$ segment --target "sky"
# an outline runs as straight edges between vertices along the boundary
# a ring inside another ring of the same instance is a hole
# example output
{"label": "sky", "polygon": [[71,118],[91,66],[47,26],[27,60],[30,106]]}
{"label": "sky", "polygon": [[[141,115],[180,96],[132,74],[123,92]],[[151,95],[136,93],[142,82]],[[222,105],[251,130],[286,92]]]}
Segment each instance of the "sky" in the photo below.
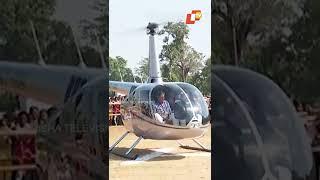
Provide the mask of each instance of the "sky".
{"label": "sky", "polygon": [[[153,22],[162,23],[170,21],[177,21],[181,20],[185,22],[186,14],[194,10],[198,9],[202,11],[202,16],[201,20],[192,25],[188,25],[190,30],[188,42],[195,50],[202,53],[207,57],[209,57],[211,52],[211,0],[183,0],[185,1],[177,0],[128,0],[109,0],[109,55],[112,57],[121,56],[127,60],[130,68],[134,70],[138,65],[139,61],[143,58],[148,56],[148,37],[142,28],[147,26],[148,22]],[[163,37],[156,36],[156,53],[158,58],[161,49]]]}

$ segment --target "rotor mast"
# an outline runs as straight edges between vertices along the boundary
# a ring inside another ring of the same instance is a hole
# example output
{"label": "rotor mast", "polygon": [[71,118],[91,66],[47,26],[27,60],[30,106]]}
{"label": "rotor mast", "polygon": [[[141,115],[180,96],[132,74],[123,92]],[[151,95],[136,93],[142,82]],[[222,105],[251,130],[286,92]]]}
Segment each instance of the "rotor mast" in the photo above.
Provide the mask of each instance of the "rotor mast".
{"label": "rotor mast", "polygon": [[157,59],[156,57],[155,44],[154,36],[158,27],[158,24],[154,23],[149,23],[147,27],[147,33],[149,36],[149,72],[148,83],[161,83],[162,81],[161,73],[160,68],[160,63]]}

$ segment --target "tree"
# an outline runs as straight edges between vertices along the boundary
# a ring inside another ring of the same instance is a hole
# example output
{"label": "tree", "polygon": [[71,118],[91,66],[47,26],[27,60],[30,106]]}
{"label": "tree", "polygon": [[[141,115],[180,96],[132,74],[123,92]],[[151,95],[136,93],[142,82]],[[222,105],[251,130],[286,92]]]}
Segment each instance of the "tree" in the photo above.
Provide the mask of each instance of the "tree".
{"label": "tree", "polygon": [[[318,60],[320,55],[320,26],[319,22],[320,12],[319,14],[320,7],[320,3],[315,0],[307,0],[304,8],[305,16],[298,22],[292,27],[293,34],[282,43],[286,45],[286,51],[287,55],[285,61],[288,66],[286,73],[287,79],[290,79],[290,90],[292,94],[301,99],[305,101],[314,101],[320,97],[319,93],[320,89],[319,83],[320,75],[318,68],[320,64]],[[285,76],[284,72],[282,76]]]}
{"label": "tree", "polygon": [[[39,59],[36,48],[35,40],[32,33],[32,30],[30,20],[33,23],[43,58],[46,64],[55,64],[78,65],[79,60],[71,27],[65,23],[54,19],[53,17],[55,10],[55,1],[46,0],[44,1],[29,0],[23,1],[6,1],[0,0],[3,6],[0,7],[0,19],[2,22],[0,25],[0,59],[21,62],[31,62],[36,63]],[[80,47],[85,61],[89,59],[91,61],[86,63],[93,66],[98,66],[102,63],[96,60],[100,59],[98,52],[94,52],[95,50],[89,47]]]}
{"label": "tree", "polygon": [[109,57],[109,79],[115,81],[121,81],[121,79],[126,82],[134,82],[133,75],[133,73],[131,69],[127,67],[127,60],[119,56],[114,57],[116,58]]}
{"label": "tree", "polygon": [[303,6],[304,0],[279,1],[277,0],[242,0],[238,1],[220,0],[214,0],[213,5],[212,14],[214,15],[213,20],[213,32],[215,35],[214,41],[220,41],[222,46],[229,52],[226,58],[229,59],[233,59],[233,63],[237,65],[241,63],[245,55],[244,51],[250,46],[262,46],[268,44],[270,39],[279,35],[284,35],[288,36],[291,34],[290,27],[293,23],[303,15],[301,7]]}
{"label": "tree", "polygon": [[143,79],[141,80],[144,81],[148,78],[149,74],[149,60],[148,58],[144,58],[137,64],[139,65],[138,68],[135,69],[136,74],[137,74],[139,79]]}
{"label": "tree", "polygon": [[[108,20],[109,20],[108,15],[108,4],[106,1],[98,0],[94,0],[94,4],[91,8],[97,13],[97,16],[92,20],[81,20],[80,27],[81,30],[82,28],[82,35],[83,39],[89,42],[86,47],[86,49],[90,51],[90,55],[96,54],[94,56],[98,58],[99,59],[95,59],[94,58],[95,62],[86,62],[89,64],[99,64],[98,67],[104,66],[103,65],[101,59],[106,60],[106,59],[108,52],[108,48],[107,50],[108,44]],[[109,63],[105,62],[103,62],[107,64]]]}
{"label": "tree", "polygon": [[[58,64],[75,65],[79,64],[79,59],[76,48],[75,43],[73,36],[71,27],[64,23],[56,20],[52,20],[45,23],[41,23],[35,22],[35,29],[38,30],[37,33],[43,57],[46,63],[51,64]],[[33,48],[35,51],[35,46],[33,41]],[[38,60],[38,57],[34,58]]]}
{"label": "tree", "polygon": [[320,56],[320,25],[318,21],[319,17],[320,2],[314,0],[308,0],[303,8],[304,16],[302,17],[291,27],[292,35],[288,36],[281,35],[270,40],[269,44],[260,49],[258,48],[251,48],[247,53],[247,57],[244,62],[244,66],[251,68],[273,79],[283,90],[299,99],[306,101],[313,101],[319,98],[320,87],[318,81],[320,78],[320,74],[318,69],[319,65],[318,57]]}
{"label": "tree", "polygon": [[198,72],[193,76],[191,77],[189,82],[195,86],[205,95],[211,95],[211,58],[208,58],[205,63],[205,66]]}
{"label": "tree", "polygon": [[204,56],[200,53],[195,50],[189,45],[185,41],[188,37],[189,30],[186,24],[182,22],[175,23],[169,22],[163,28],[159,33],[160,35],[164,35],[164,45],[159,57],[163,65],[162,69],[164,77],[171,81],[175,81],[176,80],[185,82],[188,80],[188,76],[192,76],[199,70],[202,68],[203,63],[202,63]]}
{"label": "tree", "polygon": [[98,15],[93,19],[93,21],[86,20],[82,20],[80,26],[83,30],[83,37],[89,40],[95,47],[97,44],[97,37],[98,37],[104,53],[108,51],[107,47],[108,41],[108,19],[109,21],[108,14],[108,3],[107,1],[99,0],[95,0],[92,9],[96,11]]}
{"label": "tree", "polygon": [[37,24],[43,26],[49,22],[50,18],[53,14],[55,9],[55,1],[48,0],[40,1],[35,0],[17,1],[10,1],[0,0],[0,22],[1,20],[0,29],[0,55],[1,59],[8,60],[20,61],[25,62],[35,62],[35,59],[37,56],[36,50],[31,32],[30,20]]}

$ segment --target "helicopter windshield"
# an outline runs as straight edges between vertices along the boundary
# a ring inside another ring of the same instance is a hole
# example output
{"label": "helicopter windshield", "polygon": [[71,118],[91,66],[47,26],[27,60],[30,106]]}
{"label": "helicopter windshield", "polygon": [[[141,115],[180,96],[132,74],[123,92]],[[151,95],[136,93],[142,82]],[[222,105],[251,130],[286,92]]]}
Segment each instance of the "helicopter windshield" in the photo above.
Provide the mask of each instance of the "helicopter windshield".
{"label": "helicopter windshield", "polygon": [[198,114],[202,116],[202,123],[203,125],[207,124],[210,120],[209,115],[208,106],[204,99],[202,94],[196,87],[189,84],[183,83],[179,83],[178,86],[183,89],[188,96],[190,100],[193,105],[193,109],[194,109],[196,115]]}
{"label": "helicopter windshield", "polygon": [[152,113],[155,119],[160,122],[177,126],[189,126],[193,127],[207,124],[209,121],[209,117],[208,108],[206,105],[202,95],[194,86],[182,83],[180,84],[172,84],[158,85],[153,88],[151,92],[151,105]]}

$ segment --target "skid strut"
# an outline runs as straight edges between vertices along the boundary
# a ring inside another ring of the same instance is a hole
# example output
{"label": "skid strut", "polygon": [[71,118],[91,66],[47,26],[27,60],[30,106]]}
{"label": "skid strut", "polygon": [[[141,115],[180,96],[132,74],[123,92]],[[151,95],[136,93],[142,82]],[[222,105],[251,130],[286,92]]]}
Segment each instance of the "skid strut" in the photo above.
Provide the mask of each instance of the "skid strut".
{"label": "skid strut", "polygon": [[129,131],[128,131],[120,137],[109,149],[109,151],[112,151],[115,146],[129,134]]}
{"label": "skid strut", "polygon": [[142,138],[141,136],[139,137],[138,138],[131,146],[128,151],[124,154],[119,153],[112,151],[116,145],[120,143],[129,133],[130,132],[127,132],[121,136],[109,149],[109,153],[110,151],[111,153],[124,158],[134,160],[138,157],[138,155],[130,156],[129,155],[131,152],[137,145],[141,140]]}
{"label": "skid strut", "polygon": [[212,150],[207,148],[198,141],[196,139],[192,139],[197,145],[201,147],[202,148],[196,147],[195,147],[184,145],[184,144],[177,140],[177,141],[181,148],[195,150],[203,151],[208,152],[212,152],[210,151]]}

